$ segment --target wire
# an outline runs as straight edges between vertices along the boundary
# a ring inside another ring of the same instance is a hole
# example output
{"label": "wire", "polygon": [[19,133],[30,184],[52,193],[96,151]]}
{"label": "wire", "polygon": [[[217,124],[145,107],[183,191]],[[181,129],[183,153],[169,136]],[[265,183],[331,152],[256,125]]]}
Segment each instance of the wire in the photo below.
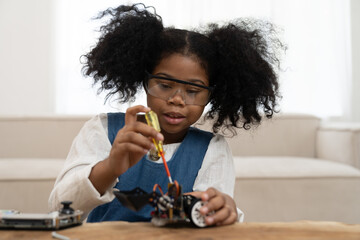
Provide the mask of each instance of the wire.
{"label": "wire", "polygon": [[181,195],[180,194],[180,188],[178,183],[175,179],[174,183],[176,187],[177,191],[177,196]]}
{"label": "wire", "polygon": [[159,184],[155,184],[153,188],[153,192],[155,192],[157,188],[158,188],[161,194],[161,195],[165,195],[164,194]]}

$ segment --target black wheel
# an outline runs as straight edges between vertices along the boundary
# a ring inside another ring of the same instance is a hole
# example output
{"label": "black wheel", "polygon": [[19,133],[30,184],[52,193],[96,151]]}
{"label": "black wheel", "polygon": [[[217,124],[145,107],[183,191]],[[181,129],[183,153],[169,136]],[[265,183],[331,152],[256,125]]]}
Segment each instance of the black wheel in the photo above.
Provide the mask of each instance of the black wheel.
{"label": "black wheel", "polygon": [[200,213],[200,209],[205,203],[199,199],[196,199],[192,204],[190,208],[190,210],[189,217],[191,221],[195,226],[200,227],[205,227],[207,226],[205,222],[205,216],[201,215]]}

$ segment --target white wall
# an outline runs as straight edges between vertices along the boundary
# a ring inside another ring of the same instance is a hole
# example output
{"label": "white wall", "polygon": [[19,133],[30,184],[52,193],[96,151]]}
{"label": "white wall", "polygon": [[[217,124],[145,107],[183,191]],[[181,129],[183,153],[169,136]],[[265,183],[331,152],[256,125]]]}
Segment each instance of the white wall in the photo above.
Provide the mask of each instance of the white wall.
{"label": "white wall", "polygon": [[360,121],[360,14],[360,0],[351,0],[351,27],[352,39],[351,37],[352,45],[352,78],[353,80],[352,93],[351,119],[355,121]]}
{"label": "white wall", "polygon": [[15,114],[15,115],[48,114],[54,112],[53,87],[52,74],[53,65],[51,56],[52,16],[52,0],[31,0],[27,1],[19,0],[0,0],[0,115]]}
{"label": "white wall", "polygon": [[[52,46],[54,33],[55,19],[53,10],[55,5],[54,0],[0,0],[0,115],[24,115],[51,114],[55,113],[55,101],[54,62]],[[352,33],[352,73],[353,77],[351,94],[353,99],[349,102],[349,114],[348,120],[353,120],[360,121],[360,20],[360,1],[356,0],[351,0],[351,5],[352,23],[351,27]]]}

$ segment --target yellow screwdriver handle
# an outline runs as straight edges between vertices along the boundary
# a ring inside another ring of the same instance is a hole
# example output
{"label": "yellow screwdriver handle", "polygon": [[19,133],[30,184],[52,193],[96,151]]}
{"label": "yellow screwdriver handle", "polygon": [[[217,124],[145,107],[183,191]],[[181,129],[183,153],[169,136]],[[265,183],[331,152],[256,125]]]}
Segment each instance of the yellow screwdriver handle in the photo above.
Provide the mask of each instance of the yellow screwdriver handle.
{"label": "yellow screwdriver handle", "polygon": [[[145,112],[145,117],[148,125],[152,127],[157,131],[159,132],[161,131],[160,126],[157,115],[154,111],[150,111],[146,113]],[[159,158],[160,157],[162,152],[163,152],[163,145],[162,141],[156,141],[154,138],[153,141],[158,153]]]}

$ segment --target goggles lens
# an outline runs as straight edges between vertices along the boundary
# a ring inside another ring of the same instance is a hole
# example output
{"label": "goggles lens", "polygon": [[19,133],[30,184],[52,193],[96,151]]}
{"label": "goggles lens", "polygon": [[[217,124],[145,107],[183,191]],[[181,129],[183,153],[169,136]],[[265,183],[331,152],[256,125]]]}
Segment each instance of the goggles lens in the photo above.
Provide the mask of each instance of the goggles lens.
{"label": "goggles lens", "polygon": [[204,106],[208,103],[211,91],[211,88],[203,85],[197,84],[191,82],[159,76],[149,74],[149,78],[147,84],[145,84],[146,89],[147,93],[154,97],[156,97],[167,101],[174,97],[177,94],[181,94],[182,98],[187,105],[197,105]]}

